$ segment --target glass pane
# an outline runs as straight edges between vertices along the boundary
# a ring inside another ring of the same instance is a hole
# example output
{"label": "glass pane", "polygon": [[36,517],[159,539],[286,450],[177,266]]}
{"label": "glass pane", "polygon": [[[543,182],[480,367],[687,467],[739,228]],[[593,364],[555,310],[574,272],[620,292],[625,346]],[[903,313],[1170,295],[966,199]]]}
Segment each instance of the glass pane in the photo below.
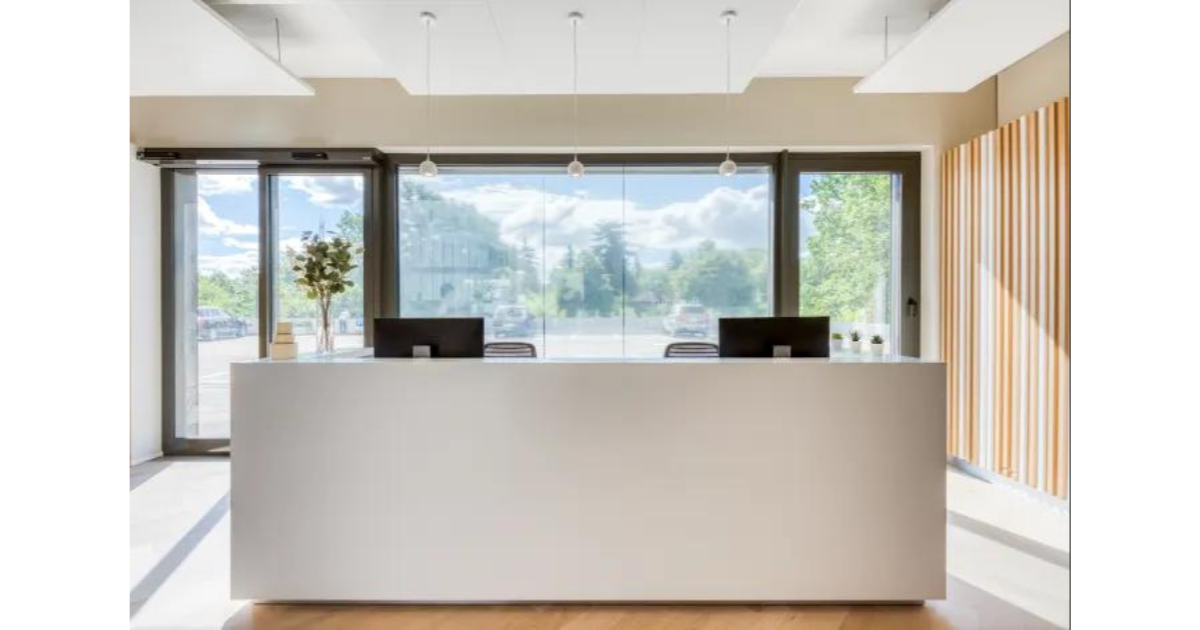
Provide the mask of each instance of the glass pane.
{"label": "glass pane", "polygon": [[[316,350],[317,331],[320,324],[320,311],[317,301],[308,298],[296,282],[297,274],[293,271],[294,257],[302,251],[301,237],[306,233],[327,237],[340,236],[361,247],[364,241],[363,221],[364,213],[364,176],[357,174],[310,174],[306,175],[280,175],[271,177],[276,216],[278,250],[276,268],[276,321],[292,322],[299,352],[312,352]],[[333,299],[331,313],[336,349],[363,348],[364,312],[364,294],[362,254],[358,253],[350,278],[353,285]]]}
{"label": "glass pane", "polygon": [[628,168],[625,175],[626,225],[632,247],[629,299],[625,322],[626,352],[628,356],[661,356],[669,342],[699,340],[717,343],[717,328],[720,317],[770,316],[770,229],[772,217],[771,169],[764,166],[742,165],[733,177],[720,176],[713,168]]}
{"label": "glass pane", "polygon": [[194,177],[177,177],[177,206],[185,220],[181,278],[183,351],[179,365],[185,385],[183,415],[177,424],[177,436],[188,438],[230,438],[230,363],[258,357],[258,262],[258,176],[252,173],[200,172]]}
{"label": "glass pane", "polygon": [[898,331],[895,281],[898,265],[895,260],[896,221],[899,215],[899,177],[890,173],[801,173],[800,178],[800,315],[827,315],[832,318],[831,331],[850,337],[850,331],[860,331],[863,341],[862,350],[866,352],[871,335],[883,336],[886,353],[899,346],[894,334]]}
{"label": "glass pane", "polygon": [[487,340],[518,339],[535,344],[541,357],[662,356],[664,346],[674,340],[715,339],[719,316],[769,315],[770,176],[769,167],[745,167],[733,178],[719,177],[712,168],[617,167],[590,167],[585,178],[570,178],[562,168],[489,167],[443,168],[439,177],[427,180],[406,167],[400,171],[400,313],[404,317],[483,316]]}
{"label": "glass pane", "polygon": [[425,178],[408,169],[401,169],[399,198],[400,314],[405,317],[484,317],[486,340],[526,341],[535,345],[540,356],[544,354],[544,265],[543,226],[545,173],[528,171],[445,169],[438,178]]}

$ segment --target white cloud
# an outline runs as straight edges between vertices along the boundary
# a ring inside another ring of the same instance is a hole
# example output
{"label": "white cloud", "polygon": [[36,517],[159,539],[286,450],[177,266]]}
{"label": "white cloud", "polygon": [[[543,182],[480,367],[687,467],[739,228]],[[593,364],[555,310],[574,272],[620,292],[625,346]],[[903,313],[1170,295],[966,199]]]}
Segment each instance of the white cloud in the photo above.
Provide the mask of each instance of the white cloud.
{"label": "white cloud", "polygon": [[317,206],[342,208],[347,206],[362,205],[363,196],[363,177],[358,175],[322,175],[320,176],[288,176],[284,180],[290,188],[307,194],[309,202]]}
{"label": "white cloud", "polygon": [[248,251],[258,251],[258,240],[247,240],[237,239],[229,237],[226,237],[221,240],[222,245],[232,248]]}
{"label": "white cloud", "polygon": [[197,176],[198,189],[201,196],[212,196],[216,195],[249,193],[255,191],[258,179],[256,174],[244,173],[202,173]]}
{"label": "white cloud", "polygon": [[198,255],[198,267],[201,275],[211,275],[218,272],[228,275],[234,275],[246,269],[257,268],[258,264],[258,255],[256,251],[244,251],[236,253],[221,255]]}
{"label": "white cloud", "polygon": [[646,265],[664,264],[671,250],[684,250],[696,247],[704,240],[711,239],[721,248],[768,248],[771,199],[766,183],[746,190],[724,187],[711,190],[698,199],[677,202],[657,207],[645,207],[619,198],[593,199],[581,194],[573,195],[544,192],[540,189],[514,186],[510,184],[491,184],[443,191],[442,196],[473,206],[498,225],[502,238],[510,244],[518,244],[524,238],[541,240],[544,217],[546,263],[553,265],[564,256],[567,245],[572,243],[577,249],[588,246],[596,224],[602,221],[624,221],[631,245]]}
{"label": "white cloud", "polygon": [[201,235],[212,236],[239,235],[258,235],[258,229],[256,225],[241,224],[229,219],[218,217],[205,198],[199,197],[197,211],[199,222],[199,231]]}

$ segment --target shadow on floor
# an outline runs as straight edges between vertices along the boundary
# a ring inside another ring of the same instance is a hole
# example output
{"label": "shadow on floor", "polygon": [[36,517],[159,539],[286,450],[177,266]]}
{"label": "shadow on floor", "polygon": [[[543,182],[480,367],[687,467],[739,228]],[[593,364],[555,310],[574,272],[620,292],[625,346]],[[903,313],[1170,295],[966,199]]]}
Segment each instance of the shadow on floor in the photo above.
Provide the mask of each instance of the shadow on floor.
{"label": "shadow on floor", "polygon": [[131,492],[161,472],[167,469],[172,464],[172,460],[159,458],[130,467],[130,490]]}
{"label": "shadow on floor", "polygon": [[155,565],[130,592],[130,618],[132,619],[192,552],[214,527],[229,511],[229,493],[226,492]]}

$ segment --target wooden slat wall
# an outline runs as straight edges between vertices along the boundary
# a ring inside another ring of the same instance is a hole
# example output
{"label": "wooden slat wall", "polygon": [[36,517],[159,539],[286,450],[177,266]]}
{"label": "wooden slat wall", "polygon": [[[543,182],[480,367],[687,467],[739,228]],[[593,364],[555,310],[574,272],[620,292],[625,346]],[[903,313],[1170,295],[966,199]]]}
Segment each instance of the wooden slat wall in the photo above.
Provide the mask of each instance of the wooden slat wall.
{"label": "wooden slat wall", "polygon": [[948,453],[1061,498],[1068,498],[1070,319],[1070,208],[1069,99],[1064,98],[947,152],[942,158],[941,223],[941,349],[949,374]]}

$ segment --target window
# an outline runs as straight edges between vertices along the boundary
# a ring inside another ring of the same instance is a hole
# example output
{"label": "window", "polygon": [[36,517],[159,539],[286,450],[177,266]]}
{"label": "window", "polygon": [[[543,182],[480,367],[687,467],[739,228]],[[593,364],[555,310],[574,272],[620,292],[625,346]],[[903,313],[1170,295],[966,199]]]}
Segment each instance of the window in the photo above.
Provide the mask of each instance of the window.
{"label": "window", "polygon": [[178,304],[176,323],[179,347],[176,373],[183,394],[175,425],[175,437],[187,439],[228,439],[230,435],[230,363],[259,357],[258,323],[259,293],[259,245],[258,176],[254,173],[220,171],[181,174],[175,177],[174,193],[182,227],[179,272],[176,288]]}
{"label": "window", "polygon": [[897,271],[899,267],[897,240],[900,211],[900,176],[892,173],[852,172],[803,172],[799,175],[800,315],[827,315],[831,317],[831,331],[848,335],[852,331],[859,331],[865,340],[878,333],[885,341],[885,347],[899,348],[895,343],[899,332]]}
{"label": "window", "polygon": [[702,167],[654,166],[592,166],[584,178],[572,179],[559,167],[445,167],[437,179],[420,178],[410,167],[399,172],[399,310],[404,317],[469,316],[484,317],[486,339],[516,339],[534,343],[542,357],[660,357],[667,343],[685,338],[715,341],[718,317],[770,314],[770,240],[773,196],[770,167],[745,164],[734,178],[722,178],[707,164]]}
{"label": "window", "polygon": [[[313,352],[316,348],[316,336],[320,321],[320,314],[315,300],[308,299],[296,283],[293,258],[302,251],[301,239],[306,233],[328,238],[340,236],[361,247],[364,242],[364,176],[360,174],[328,173],[284,174],[271,176],[277,243],[275,270],[275,321],[291,322],[300,352]],[[353,286],[333,300],[332,318],[336,349],[361,348],[364,344],[364,308],[363,255],[358,253],[351,277]]]}

